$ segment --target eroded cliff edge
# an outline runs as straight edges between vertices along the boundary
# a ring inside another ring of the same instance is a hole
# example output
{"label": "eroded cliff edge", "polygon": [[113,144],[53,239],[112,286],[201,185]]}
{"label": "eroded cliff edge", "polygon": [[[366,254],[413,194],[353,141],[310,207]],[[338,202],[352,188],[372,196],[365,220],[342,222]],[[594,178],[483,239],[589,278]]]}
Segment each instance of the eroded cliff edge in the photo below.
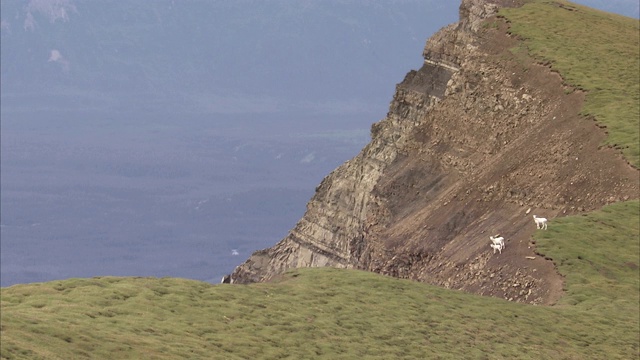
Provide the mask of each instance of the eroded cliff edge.
{"label": "eroded cliff edge", "polygon": [[[578,115],[585,95],[566,87],[561,78],[547,67],[536,63],[524,55],[511,52],[518,42],[508,35],[508,24],[496,15],[500,6],[519,6],[519,1],[499,0],[463,0],[460,9],[460,21],[442,29],[428,40],[423,54],[425,61],[421,69],[409,72],[397,87],[386,118],[372,126],[370,143],[355,157],[328,175],[317,188],[304,216],[283,240],[271,248],[258,251],[231,273],[233,283],[268,281],[290,268],[327,266],[362,269],[457,289],[529,303],[552,304],[562,293],[562,281],[550,262],[535,254],[530,235],[536,230],[531,214],[551,218],[593,210],[611,202],[638,197],[637,171],[629,166],[615,150],[600,147],[606,134],[595,122]],[[498,233],[506,238],[506,247],[502,254],[493,254],[487,237]]]}

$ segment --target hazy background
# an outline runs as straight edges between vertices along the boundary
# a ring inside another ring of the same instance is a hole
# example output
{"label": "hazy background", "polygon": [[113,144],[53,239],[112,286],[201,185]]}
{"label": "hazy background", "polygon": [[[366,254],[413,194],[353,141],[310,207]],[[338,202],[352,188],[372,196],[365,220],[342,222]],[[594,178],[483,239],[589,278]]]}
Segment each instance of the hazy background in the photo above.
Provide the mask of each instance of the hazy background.
{"label": "hazy background", "polygon": [[[341,163],[355,155],[368,142],[370,124],[384,118],[395,87],[409,70],[420,68],[425,40],[441,27],[457,20],[459,2],[431,0],[361,1],[338,0],[310,1],[100,0],[1,0],[1,110],[0,285],[102,275],[173,276],[216,282],[254,251],[275,244],[295,225],[320,180]],[[637,1],[584,1],[580,2],[638,18]]]}

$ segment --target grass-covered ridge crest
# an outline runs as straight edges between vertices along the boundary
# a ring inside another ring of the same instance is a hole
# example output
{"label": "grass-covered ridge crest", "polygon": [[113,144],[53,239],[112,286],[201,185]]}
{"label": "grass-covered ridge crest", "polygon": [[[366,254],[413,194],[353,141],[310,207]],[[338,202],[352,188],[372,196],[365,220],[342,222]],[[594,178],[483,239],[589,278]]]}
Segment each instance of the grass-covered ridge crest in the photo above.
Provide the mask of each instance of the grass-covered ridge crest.
{"label": "grass-covered ridge crest", "polygon": [[587,92],[586,100],[582,113],[593,117],[608,128],[608,144],[620,149],[631,164],[638,168],[640,164],[640,20],[600,11],[561,0],[536,0],[527,2],[522,8],[505,8],[500,10],[500,15],[505,17],[511,24],[510,32],[524,39],[523,45],[527,48],[530,54],[542,62],[549,63],[553,69],[558,71],[569,85]]}

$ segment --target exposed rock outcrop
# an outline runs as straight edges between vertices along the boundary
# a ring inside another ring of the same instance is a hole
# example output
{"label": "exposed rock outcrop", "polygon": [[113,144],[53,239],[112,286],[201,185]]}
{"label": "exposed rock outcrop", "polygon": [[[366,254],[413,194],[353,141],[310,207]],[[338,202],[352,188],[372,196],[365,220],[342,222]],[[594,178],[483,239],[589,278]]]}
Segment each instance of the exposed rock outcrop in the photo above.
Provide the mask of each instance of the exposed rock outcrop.
{"label": "exposed rock outcrop", "polygon": [[[256,252],[230,275],[234,283],[267,281],[290,268],[328,266],[360,269],[528,303],[553,303],[562,292],[562,280],[550,262],[536,255],[530,239],[535,229],[532,213],[549,218],[596,209],[610,202],[638,196],[637,171],[629,166],[615,150],[600,147],[605,134],[594,122],[579,115],[584,95],[578,91],[566,91],[562,79],[547,67],[533,62],[524,55],[514,55],[508,50],[518,42],[508,35],[508,24],[496,15],[500,6],[518,6],[518,1],[463,0],[460,9],[460,21],[442,29],[427,42],[424,52],[425,62],[421,69],[409,72],[397,87],[386,118],[372,126],[370,143],[355,157],[328,175],[317,188],[304,216],[287,236],[274,247]],[[489,237],[497,232],[506,238],[506,247],[502,254],[492,254]]]}

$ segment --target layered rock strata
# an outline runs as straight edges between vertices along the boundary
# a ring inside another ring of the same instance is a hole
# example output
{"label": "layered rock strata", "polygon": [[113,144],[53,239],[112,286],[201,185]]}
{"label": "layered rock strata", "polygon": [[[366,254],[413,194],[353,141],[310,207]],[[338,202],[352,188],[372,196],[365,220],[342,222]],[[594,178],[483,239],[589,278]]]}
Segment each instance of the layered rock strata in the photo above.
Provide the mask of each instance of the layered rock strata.
{"label": "layered rock strata", "polygon": [[[460,21],[442,29],[428,41],[423,53],[425,60],[421,69],[409,72],[397,87],[386,118],[371,127],[371,141],[358,155],[335,170],[322,181],[308,205],[305,215],[283,240],[271,248],[258,251],[231,273],[231,282],[238,283],[268,281],[290,268],[327,266],[359,269],[522,302],[550,304],[562,293],[562,280],[550,262],[537,255],[530,238],[535,229],[532,214],[550,218],[597,209],[608,203],[638,197],[637,170],[630,167],[615,150],[600,147],[606,134],[594,122],[579,115],[584,95],[567,87],[559,76],[548,68],[510,50],[519,43],[508,35],[508,24],[496,14],[501,6],[517,6],[517,1],[463,0],[460,9]],[[488,237],[499,233],[506,238],[506,247],[501,254],[493,254]]]}

